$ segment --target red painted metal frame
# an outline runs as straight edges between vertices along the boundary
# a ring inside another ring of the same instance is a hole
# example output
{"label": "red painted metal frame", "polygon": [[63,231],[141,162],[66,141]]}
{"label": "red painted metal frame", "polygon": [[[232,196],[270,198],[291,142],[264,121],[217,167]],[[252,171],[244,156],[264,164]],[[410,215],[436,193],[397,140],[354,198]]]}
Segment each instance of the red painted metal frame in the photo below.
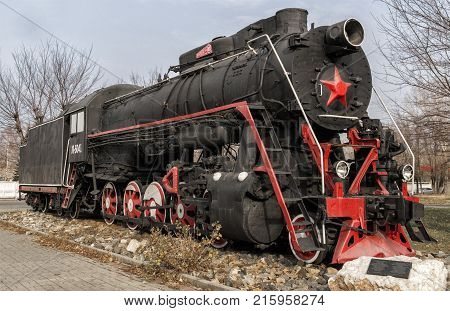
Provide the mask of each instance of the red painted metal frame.
{"label": "red painted metal frame", "polygon": [[357,174],[355,178],[348,191],[348,195],[356,195],[360,193],[360,188],[361,182],[364,177],[367,173],[369,168],[372,167],[371,173],[376,174],[376,182],[380,189],[376,191],[376,194],[388,195],[389,193],[385,187],[380,180],[379,176],[384,175],[384,172],[378,172],[376,166],[376,162],[378,159],[378,150],[381,144],[379,139],[365,139],[360,137],[357,128],[351,128],[348,132],[348,138],[350,142],[353,146],[355,150],[359,150],[362,146],[371,148],[363,164]]}
{"label": "red painted metal frame", "polygon": [[19,191],[22,192],[30,192],[49,193],[54,194],[59,193],[60,188],[61,189],[65,189],[63,187],[51,186],[28,186],[23,185],[19,186]]}
{"label": "red painted metal frame", "polygon": [[348,191],[349,196],[350,195],[356,195],[361,192],[360,191],[360,187],[362,179],[363,179],[372,163],[373,163],[378,160],[378,153],[376,149],[372,148],[369,152],[365,160],[353,181]]}
{"label": "red painted metal frame", "polygon": [[361,223],[355,219],[352,219],[343,221],[343,225],[333,256],[332,263],[338,264],[353,260],[362,256],[366,256],[383,258],[402,255],[409,256],[413,256],[415,255],[401,225],[396,225],[392,231],[390,228],[384,232],[380,230],[371,235],[363,234],[353,229],[354,228],[362,228]]}
{"label": "red painted metal frame", "polygon": [[362,256],[381,257],[388,257],[402,255],[411,256],[415,255],[401,225],[395,225],[394,228],[387,226],[384,231],[380,230],[370,235],[362,232],[362,230],[367,230],[367,224],[365,216],[365,197],[343,197],[343,186],[341,182],[336,182],[334,197],[327,197],[326,201],[327,215],[330,219],[335,218],[345,219],[339,236],[333,256],[332,263],[338,264],[358,258]]}
{"label": "red painted metal frame", "polygon": [[[353,128],[348,131],[348,135],[351,146],[356,150],[363,148],[370,148],[365,160],[346,194],[354,197],[344,197],[344,188],[342,182],[336,182],[334,188],[333,197],[326,197],[326,203],[327,215],[330,219],[335,218],[344,219],[343,224],[334,252],[332,262],[336,264],[352,260],[362,256],[381,257],[388,257],[400,255],[414,256],[415,252],[412,250],[411,245],[401,225],[387,226],[383,230],[379,226],[376,232],[369,234],[366,232],[367,228],[367,221],[365,217],[366,205],[364,196],[356,197],[360,192],[361,181],[371,167],[371,173],[377,174],[376,181],[380,189],[374,192],[375,194],[382,195],[388,195],[389,193],[381,181],[379,177],[385,174],[384,172],[378,172],[376,168],[376,162],[378,159],[378,151],[381,142],[377,139],[366,139],[360,138],[357,130]],[[405,199],[410,199],[405,189],[403,189]]]}
{"label": "red painted metal frame", "polygon": [[[361,224],[363,229],[366,229],[365,208],[365,201],[364,197],[349,198],[338,195],[334,197],[327,197],[326,202],[327,216],[330,218],[346,218],[357,219]],[[336,183],[337,188],[339,184],[343,184],[341,183]]]}
{"label": "red painted metal frame", "polygon": [[402,184],[402,194],[404,199],[412,202],[419,203],[419,198],[417,197],[410,196],[407,189],[407,184],[408,183],[404,182]]}
{"label": "red painted metal frame", "polygon": [[74,189],[75,184],[77,179],[77,164],[74,163],[70,165],[72,166],[70,173],[68,181],[68,187],[65,187],[65,192],[63,200],[61,204],[61,208],[63,209],[67,209],[70,207],[69,204],[71,194]]}
{"label": "red painted metal frame", "polygon": [[[302,251],[300,246],[295,235],[295,230],[285,201],[282,192],[271,163],[263,142],[256,127],[256,125],[250,110],[246,104],[245,106],[240,106],[236,108],[245,118],[249,125],[260,153],[263,162],[264,170],[268,175],[272,185],[278,203],[281,209],[289,234],[289,238],[295,251],[301,253]],[[260,166],[258,170],[261,170]]]}
{"label": "red painted metal frame", "polygon": [[162,179],[162,183],[166,191],[172,194],[176,194],[178,197],[178,193],[179,187],[178,189],[179,175],[179,171],[178,167],[174,166],[168,172]]}
{"label": "red painted metal frame", "polygon": [[[354,197],[344,197],[344,187],[342,182],[333,183],[333,179],[329,167],[329,156],[331,148],[331,144],[321,144],[324,154],[324,165],[325,181],[328,191],[332,191],[334,197],[325,197],[327,217],[331,219],[335,218],[344,219],[343,224],[333,256],[332,262],[336,264],[352,260],[362,256],[385,257],[400,255],[412,256],[416,255],[400,224],[393,227],[386,226],[385,231],[379,230],[373,234],[366,234],[367,226],[365,197],[355,197],[360,193],[361,181],[367,173],[376,174],[376,182],[380,189],[374,192],[379,195],[388,195],[389,193],[379,178],[386,172],[378,172],[376,166],[380,144],[379,139],[365,139],[360,137],[357,129],[353,128],[348,131],[349,146],[357,150],[364,148],[370,148],[365,160],[349,188],[347,194]],[[317,167],[320,171],[321,166],[319,149],[313,140],[309,129],[306,125],[302,125],[302,136],[309,147]],[[405,199],[415,201],[416,199],[409,196],[404,185],[403,194]]]}
{"label": "red painted metal frame", "polygon": [[[301,131],[302,129],[302,134],[303,138],[306,142],[311,151],[314,160],[319,171],[320,171],[322,166],[321,161],[320,152],[319,148],[315,142],[312,134],[307,124],[302,124]],[[331,144],[321,144],[323,151],[324,171],[325,183],[331,194],[334,190],[334,186],[333,179],[329,171],[329,157],[331,150]]]}
{"label": "red painted metal frame", "polygon": [[[344,197],[344,187],[342,182],[333,183],[333,179],[329,167],[329,157],[331,149],[331,144],[321,144],[324,154],[324,165],[325,181],[328,191],[333,192],[333,197],[325,197],[327,217],[331,219],[335,218],[344,219],[343,224],[332,259],[332,263],[338,264],[355,259],[362,256],[385,257],[400,255],[412,256],[415,254],[401,226],[397,225],[394,229],[388,227],[386,232],[378,231],[372,236],[362,232],[368,228],[365,215],[366,211],[365,197]],[[356,150],[369,147],[370,150],[363,164],[349,189],[347,194],[352,195],[359,195],[361,182],[371,166],[372,170],[371,173],[377,174],[377,183],[380,188],[376,194],[389,194],[388,192],[378,177],[384,173],[376,171],[376,162],[378,159],[378,150],[381,142],[377,139],[364,139],[360,138],[356,129],[350,129],[348,135],[351,146]],[[319,149],[312,138],[309,128],[305,124],[301,126],[303,138],[310,148],[312,155],[318,169],[320,170],[321,166]]]}
{"label": "red painted metal frame", "polygon": [[355,128],[350,128],[348,131],[348,138],[351,144],[356,148],[363,146],[367,146],[372,147],[379,149],[381,145],[380,140],[378,139],[369,139],[361,138],[357,129]]}
{"label": "red painted metal frame", "polygon": [[[175,195],[176,197],[174,205],[175,210],[169,210],[171,222],[174,223],[178,221],[182,224],[187,225],[191,227],[195,227],[195,219],[187,215],[187,211],[195,212],[196,207],[193,205],[187,205],[183,203],[179,194],[179,168],[174,165],[162,179],[162,184],[166,191],[171,194]],[[178,218],[176,210],[178,204],[182,204],[185,210],[185,214],[182,218]]]}

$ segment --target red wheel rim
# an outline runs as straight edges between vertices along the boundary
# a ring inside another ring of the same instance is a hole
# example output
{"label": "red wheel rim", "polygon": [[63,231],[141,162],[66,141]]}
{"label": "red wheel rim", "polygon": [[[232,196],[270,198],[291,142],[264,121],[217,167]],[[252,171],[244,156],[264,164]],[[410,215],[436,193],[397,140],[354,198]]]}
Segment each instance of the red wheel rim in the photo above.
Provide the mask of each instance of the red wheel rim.
{"label": "red wheel rim", "polygon": [[184,225],[188,225],[192,227],[196,226],[195,225],[195,220],[194,216],[196,211],[196,207],[193,205],[188,205],[184,204],[181,200],[177,199],[176,201],[175,199],[175,205],[173,209],[172,207],[171,218],[171,223],[173,224],[177,222],[179,222]]}
{"label": "red wheel rim", "polygon": [[[125,189],[123,205],[123,209],[124,215],[130,218],[138,218],[141,216],[141,212],[136,208],[142,206],[141,197],[141,186],[135,181],[131,181]],[[138,224],[133,222],[127,222],[127,226],[134,231],[138,226]]]}
{"label": "red wheel rim", "polygon": [[[117,215],[118,203],[118,198],[116,189],[113,183],[109,183],[105,185],[105,186],[102,193],[102,211],[104,215],[108,215],[113,216]],[[114,224],[114,218],[112,218],[104,217],[105,222],[110,226],[113,222]]]}
{"label": "red wheel rim", "polygon": [[[318,257],[320,255],[320,251],[300,252],[294,249],[290,237],[289,238],[289,242],[291,249],[293,253],[296,258],[307,263],[311,263],[315,261]],[[306,228],[306,226],[304,225],[295,225],[295,223],[299,223],[305,221],[304,215],[300,214],[295,217],[292,221],[295,233],[296,232],[300,237],[304,236],[308,236],[312,233],[308,232],[297,233],[299,231]],[[320,233],[319,235],[319,241],[321,240]]]}
{"label": "red wheel rim", "polygon": [[[165,197],[163,187],[157,182],[152,182],[145,190],[143,198],[143,207],[154,207],[163,206],[165,203]],[[143,211],[146,217],[151,217],[154,221],[159,222],[165,222],[166,216],[166,209],[152,209]]]}

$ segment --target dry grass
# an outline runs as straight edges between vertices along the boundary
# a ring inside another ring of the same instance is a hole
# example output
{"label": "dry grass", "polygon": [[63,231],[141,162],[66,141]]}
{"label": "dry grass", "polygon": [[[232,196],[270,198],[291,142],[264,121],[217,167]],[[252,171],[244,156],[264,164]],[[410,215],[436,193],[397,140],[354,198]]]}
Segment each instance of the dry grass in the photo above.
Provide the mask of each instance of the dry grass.
{"label": "dry grass", "polygon": [[422,203],[426,205],[443,205],[450,206],[450,195],[419,195],[420,201]]}
{"label": "dry grass", "polygon": [[25,234],[27,231],[24,229],[6,221],[4,221],[0,220],[0,229],[5,229],[3,230],[14,232],[20,234]]}
{"label": "dry grass", "polygon": [[130,273],[140,278],[149,282],[163,284],[169,287],[180,290],[190,290],[197,289],[187,284],[183,284],[183,280],[180,279],[177,270],[170,270],[166,269],[161,265],[148,270],[148,266],[144,267],[144,269],[140,266],[130,265],[121,263],[111,256],[86,247],[82,245],[63,239],[39,235],[35,239],[36,242],[43,246],[53,248],[61,251],[75,253],[91,259],[105,263],[113,263],[118,268],[125,272]]}
{"label": "dry grass", "polygon": [[162,233],[158,230],[152,230],[146,238],[147,243],[142,253],[145,259],[149,263],[145,266],[147,273],[153,275],[164,276],[170,279],[177,278],[180,273],[189,273],[195,271],[206,271],[210,266],[211,260],[219,256],[218,251],[210,247],[211,239],[204,238],[198,239],[189,233],[189,228],[185,227],[180,227],[176,234],[171,235]]}
{"label": "dry grass", "polygon": [[424,252],[430,252],[437,253],[438,251],[442,251],[449,255],[450,251],[450,209],[444,208],[426,208],[425,212],[424,223],[426,228],[430,235],[438,241],[438,243],[413,243],[415,249]]}
{"label": "dry grass", "polygon": [[43,246],[59,250],[65,252],[69,252],[79,254],[85,257],[99,261],[104,263],[113,261],[113,257],[96,251],[73,242],[68,241],[64,239],[41,235],[37,235],[34,240],[36,242]]}

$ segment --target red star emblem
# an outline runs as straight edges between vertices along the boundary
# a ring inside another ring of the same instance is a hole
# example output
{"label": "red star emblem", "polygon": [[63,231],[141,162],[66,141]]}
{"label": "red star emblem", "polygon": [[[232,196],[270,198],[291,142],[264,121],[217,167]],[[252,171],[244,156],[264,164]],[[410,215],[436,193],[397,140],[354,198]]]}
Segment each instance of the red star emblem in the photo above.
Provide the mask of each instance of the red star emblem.
{"label": "red star emblem", "polygon": [[320,82],[324,84],[330,91],[331,93],[326,105],[327,105],[327,107],[330,105],[337,99],[346,107],[347,107],[347,103],[346,96],[348,88],[351,86],[351,83],[348,83],[342,80],[339,71],[337,67],[335,67],[334,81],[320,80]]}

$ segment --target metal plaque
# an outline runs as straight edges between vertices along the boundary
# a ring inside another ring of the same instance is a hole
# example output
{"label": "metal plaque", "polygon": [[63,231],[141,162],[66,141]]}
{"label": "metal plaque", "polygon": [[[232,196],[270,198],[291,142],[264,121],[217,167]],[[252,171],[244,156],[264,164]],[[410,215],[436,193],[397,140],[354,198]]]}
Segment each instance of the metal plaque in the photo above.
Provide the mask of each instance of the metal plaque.
{"label": "metal plaque", "polygon": [[367,274],[372,275],[386,276],[390,276],[398,278],[408,279],[409,277],[410,271],[412,267],[412,263],[408,262],[388,260],[378,259],[371,259],[367,272]]}

